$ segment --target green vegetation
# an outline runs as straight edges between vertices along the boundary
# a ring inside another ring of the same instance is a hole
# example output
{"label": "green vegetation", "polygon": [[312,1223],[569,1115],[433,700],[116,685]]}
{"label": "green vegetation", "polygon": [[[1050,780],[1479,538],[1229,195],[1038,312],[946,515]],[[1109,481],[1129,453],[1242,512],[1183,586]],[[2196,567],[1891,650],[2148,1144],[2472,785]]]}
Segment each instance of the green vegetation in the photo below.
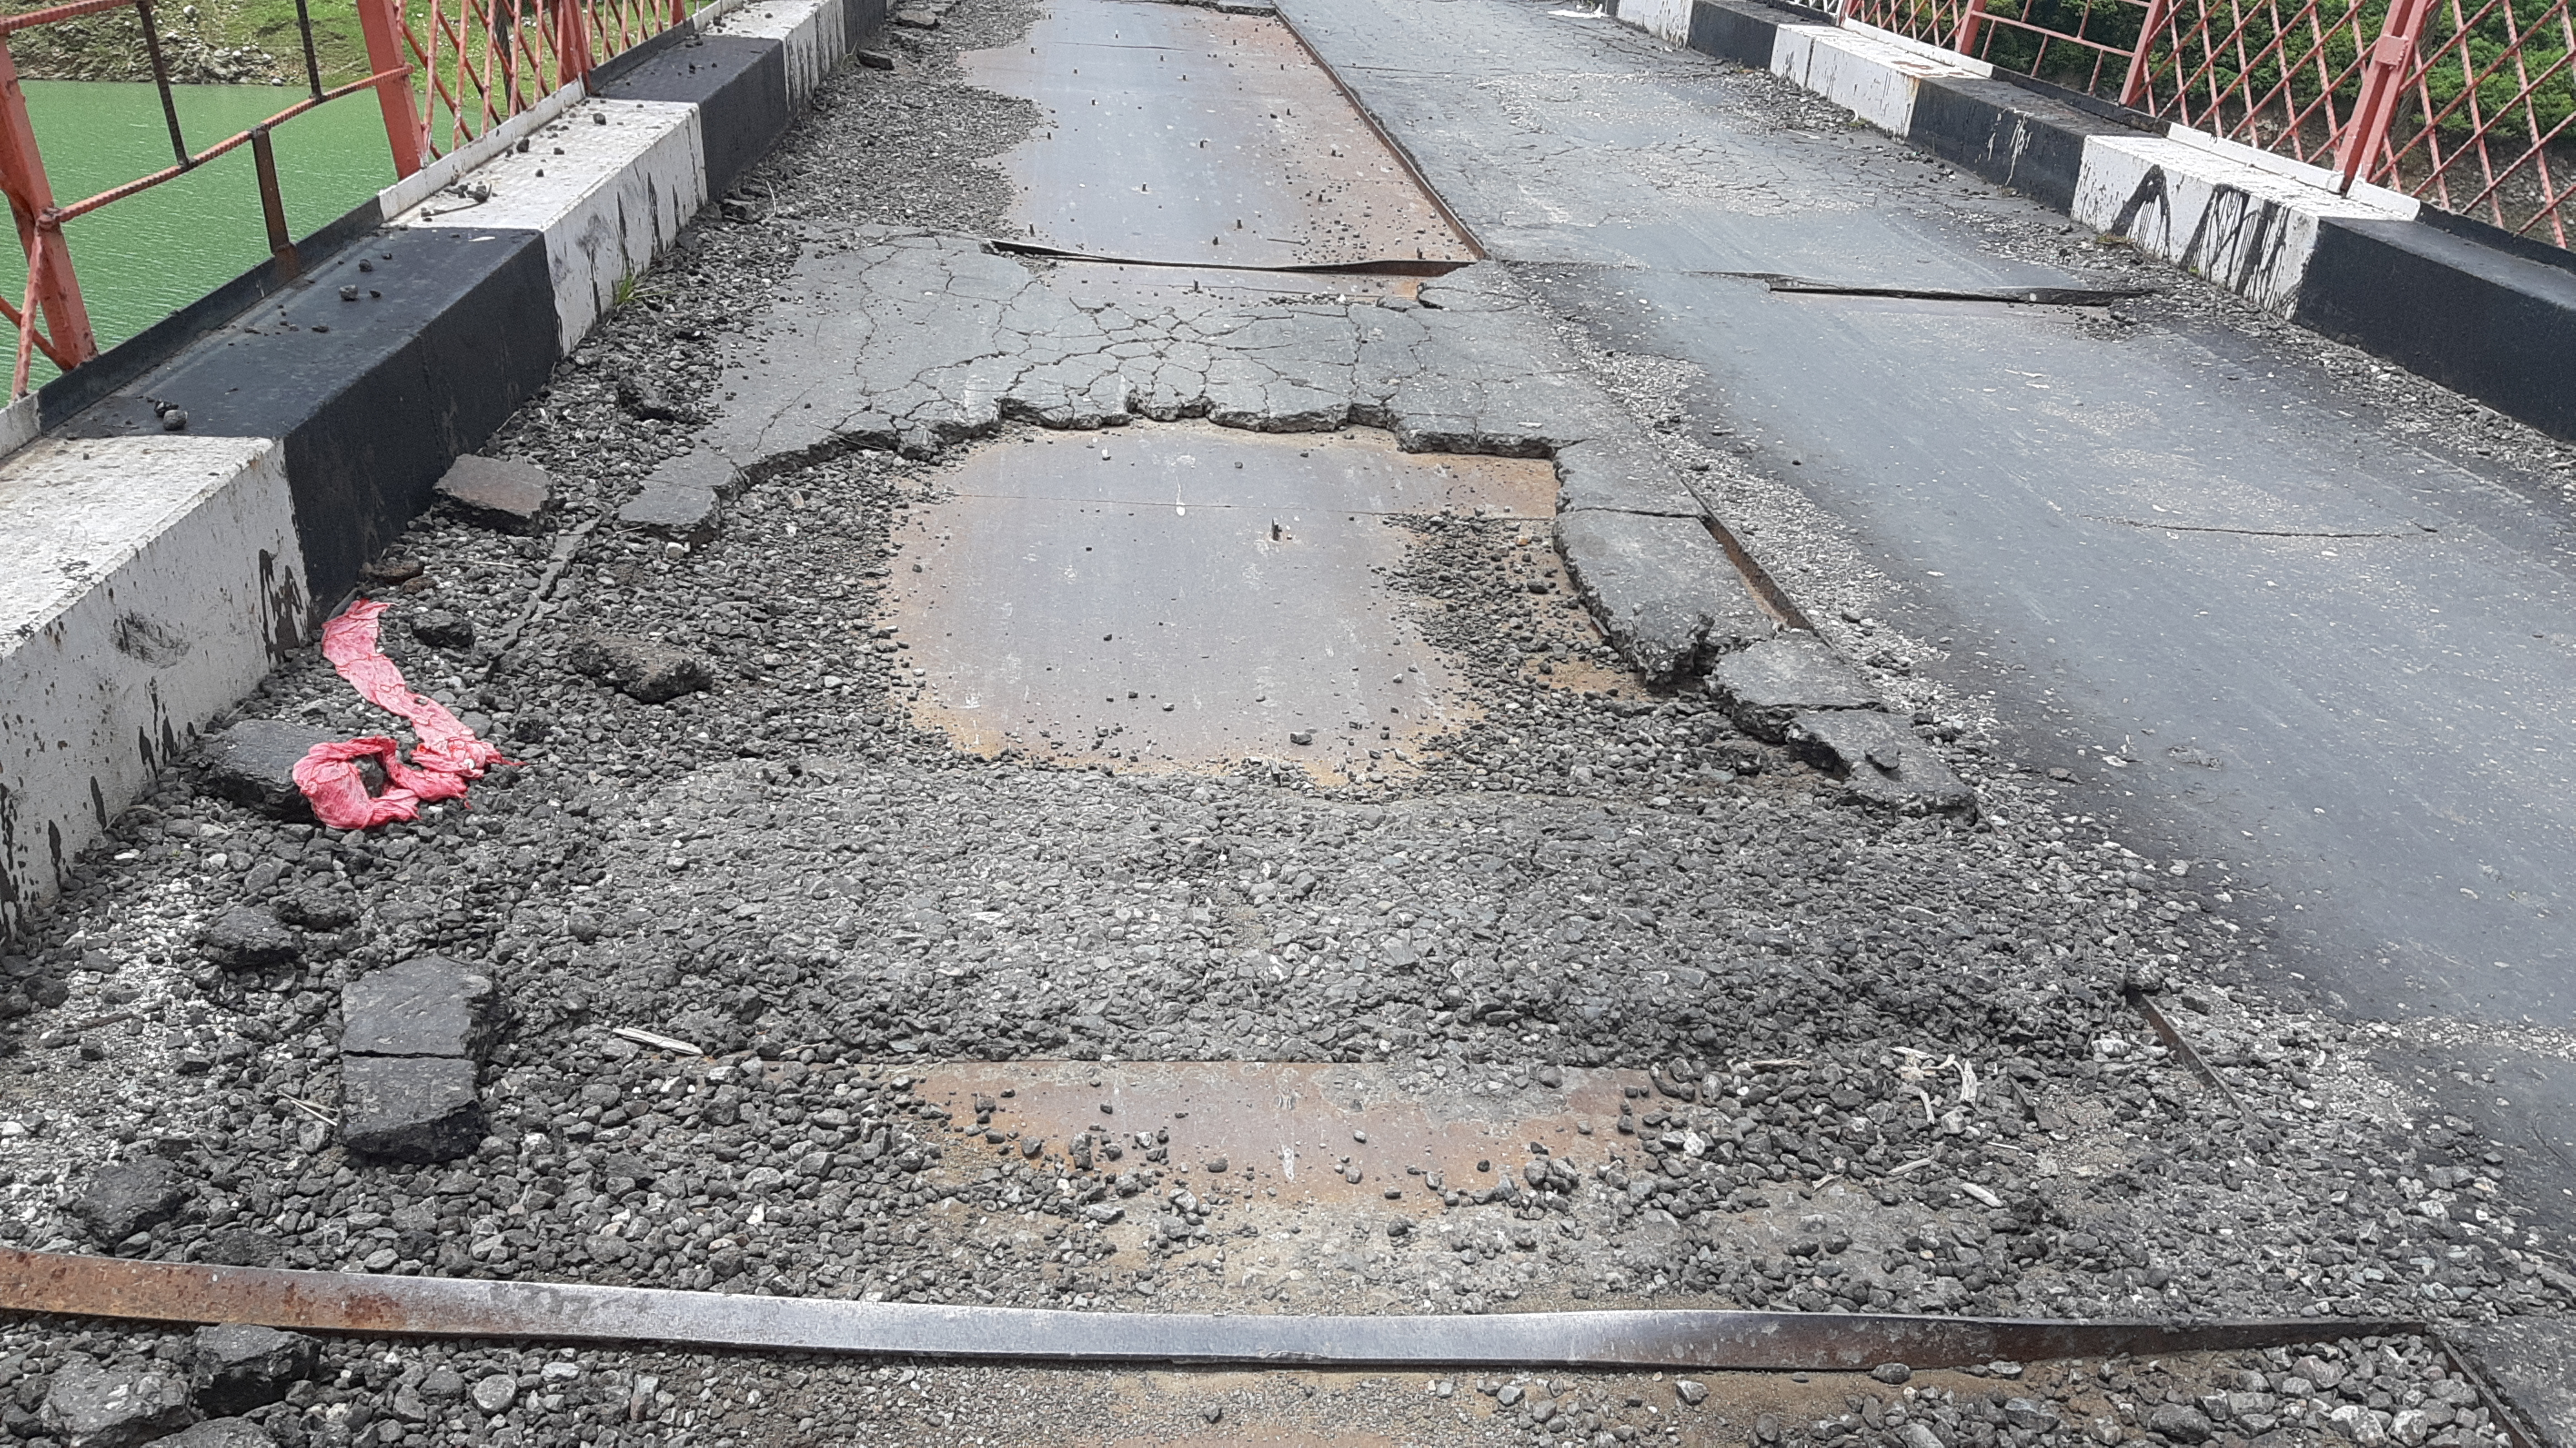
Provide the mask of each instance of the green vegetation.
{"label": "green vegetation", "polygon": [[[2285,37],[2273,8],[2202,3],[2213,11],[2209,31],[2188,35],[2180,49],[2160,40],[2147,61],[2156,93],[2169,96],[2182,84],[2204,98],[2214,89],[2229,93],[2239,120],[2245,99],[2278,95],[2264,110],[2275,128],[2314,109],[2316,128],[2324,124],[2318,102],[2331,81],[2338,115],[2347,114],[2361,91],[2357,54],[2382,32],[2388,0],[2366,0],[2353,11],[2325,10],[2333,26],[2319,46],[2306,22],[2296,18]],[[2427,25],[2427,49],[2442,57],[2425,82],[2446,134],[2458,138],[2471,129],[2471,107],[2454,104],[2468,87],[2460,53],[2480,72],[2476,105],[2486,117],[2509,116],[2511,134],[2528,135],[2516,102],[2520,84],[2510,63],[2497,67],[2519,34],[2524,71],[2535,76],[2557,73],[2527,96],[2531,120],[2544,135],[2576,116],[2576,65],[2569,65],[2570,0],[2467,0],[2468,36],[2457,49],[2443,49],[2461,31],[2447,4],[2437,6]],[[1988,24],[1981,33],[1979,55],[1998,67],[2116,99],[2146,18],[2139,0],[1992,0],[1989,16],[2026,21],[2059,35],[2078,35],[2114,53],[2107,58],[2084,46],[2051,41],[2013,25]],[[1935,24],[1935,0],[1909,0],[1896,27],[1919,35]],[[2396,119],[2398,136],[2419,132],[2428,121],[2421,104],[2411,99]]]}
{"label": "green vegetation", "polygon": [[[302,85],[305,72],[294,0],[202,0],[178,5],[165,0],[154,8],[165,60],[175,82]],[[138,12],[128,8],[41,28],[14,37],[10,49],[23,77],[31,79],[149,80],[151,71]],[[368,72],[354,0],[310,0],[315,47],[326,85],[359,78]],[[42,8],[46,0],[0,0],[0,13]]]}

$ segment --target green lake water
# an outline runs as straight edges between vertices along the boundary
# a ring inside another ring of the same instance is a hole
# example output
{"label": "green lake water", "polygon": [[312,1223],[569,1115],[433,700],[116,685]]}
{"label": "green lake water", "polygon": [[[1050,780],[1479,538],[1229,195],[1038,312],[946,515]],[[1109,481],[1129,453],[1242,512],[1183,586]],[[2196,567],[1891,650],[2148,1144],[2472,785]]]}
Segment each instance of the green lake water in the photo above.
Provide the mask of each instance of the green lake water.
{"label": "green lake water", "polygon": [[[246,144],[203,167],[66,224],[65,235],[101,349],[123,341],[263,261],[269,253],[251,150]],[[27,81],[23,87],[57,204],[68,204],[170,165],[174,158],[155,87],[143,83]],[[377,101],[364,92],[326,104],[272,131],[289,232],[300,241],[395,180]],[[266,86],[175,86],[183,133],[193,151],[245,129],[297,101],[297,89]],[[24,295],[25,261],[18,248],[0,245],[0,270],[12,307]],[[39,352],[31,383],[55,375]]]}

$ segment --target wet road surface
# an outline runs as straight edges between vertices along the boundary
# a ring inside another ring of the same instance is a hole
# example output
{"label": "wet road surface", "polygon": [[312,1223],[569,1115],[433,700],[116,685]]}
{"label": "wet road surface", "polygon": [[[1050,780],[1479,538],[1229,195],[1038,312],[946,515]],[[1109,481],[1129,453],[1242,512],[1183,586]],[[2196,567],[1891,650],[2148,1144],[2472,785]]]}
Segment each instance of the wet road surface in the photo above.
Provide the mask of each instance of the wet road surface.
{"label": "wet road surface", "polygon": [[[2032,766],[2067,770],[2064,812],[2105,819],[2197,872],[2256,941],[2268,985],[2405,1027],[2422,1051],[2406,1068],[2433,1082],[2459,1067],[2501,1079],[2473,1104],[2576,1183],[2575,1075],[2562,1056],[2576,1001],[2576,526],[2545,484],[2428,446],[2323,375],[2316,339],[2156,306],[2035,307],[1778,293],[1741,274],[1788,271],[1829,285],[2083,283],[2082,256],[2049,212],[1939,171],[1848,125],[1783,126],[1714,94],[1718,62],[1520,0],[1382,6],[1354,0],[1292,0],[1285,10],[1501,260],[1535,263],[1543,294],[1610,351],[1671,361],[1686,434],[1814,506],[1874,575],[1852,608],[1912,637],[1922,670],[1992,704]],[[1398,52],[1442,62],[1389,67]]]}

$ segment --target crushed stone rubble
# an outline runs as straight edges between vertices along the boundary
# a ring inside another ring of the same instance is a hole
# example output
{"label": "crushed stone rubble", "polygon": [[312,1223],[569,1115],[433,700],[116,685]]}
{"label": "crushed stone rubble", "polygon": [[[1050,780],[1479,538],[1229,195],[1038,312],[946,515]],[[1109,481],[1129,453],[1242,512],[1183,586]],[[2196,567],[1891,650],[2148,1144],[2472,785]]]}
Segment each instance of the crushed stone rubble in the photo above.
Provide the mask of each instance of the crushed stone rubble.
{"label": "crushed stone rubble", "polygon": [[[309,647],[245,698],[218,743],[127,811],[0,970],[0,1242],[164,1260],[1083,1309],[1448,1313],[1623,1305],[2071,1316],[2318,1318],[2311,1345],[2169,1358],[1806,1375],[1213,1373],[1134,1390],[1116,1374],[527,1344],[348,1339],[33,1319],[0,1322],[0,1430],[31,1443],[360,1445],[1034,1441],[1111,1424],[1167,1439],[1271,1427],[1553,1447],[1655,1441],[1948,1444],[2503,1443],[2491,1414],[2425,1337],[2341,1338],[2331,1318],[2470,1320],[2576,1311],[2565,1222],[2523,1202],[2487,1142],[2374,1073],[2367,1032],[2272,1006],[2235,982],[2266,932],[2235,906],[2223,868],[2138,856],[1993,746],[1991,724],[1859,647],[1819,689],[1767,688],[1799,661],[1647,689],[1565,580],[1543,525],[1447,514],[1390,519],[1410,548],[1387,593],[1464,677],[1468,724],[1333,772],[1277,751],[1179,766],[1120,758],[1117,743],[973,756],[913,716],[924,683],[881,611],[897,527],[937,505],[959,446],[1102,417],[1041,407],[945,429],[908,393],[906,422],[784,457],[709,459],[724,413],[725,356],[815,247],[938,250],[999,229],[1008,187],[991,167],[1036,112],[960,82],[954,58],[1025,29],[1023,0],[967,0],[886,32],[887,56],[836,71],[786,142],[612,313],[452,489],[369,573],[405,677],[511,756],[458,801],[369,833],[318,828],[277,778],[311,742],[386,728]],[[1141,1122],[1019,1135],[1011,1101],[936,1101],[920,1088],[941,1061],[1330,1062],[1436,1114],[1558,1112],[1568,1071],[1617,1068],[1636,1082],[1569,1147],[1509,1153],[1443,1181],[1387,1176],[1408,1209],[1291,1212],[1241,1162],[1176,1160]],[[2155,993],[2246,1109],[2194,1081],[2124,999]],[[1628,407],[1652,407],[1598,357],[1569,362]],[[1946,807],[1858,775],[1864,766],[1959,792]],[[1742,76],[1739,103],[1802,105]]]}

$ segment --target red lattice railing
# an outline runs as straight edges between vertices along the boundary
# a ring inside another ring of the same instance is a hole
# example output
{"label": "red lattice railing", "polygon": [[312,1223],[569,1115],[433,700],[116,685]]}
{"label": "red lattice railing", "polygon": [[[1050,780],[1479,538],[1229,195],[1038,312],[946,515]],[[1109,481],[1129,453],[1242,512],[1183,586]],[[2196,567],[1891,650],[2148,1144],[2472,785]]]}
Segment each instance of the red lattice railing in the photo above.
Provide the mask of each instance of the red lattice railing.
{"label": "red lattice railing", "polygon": [[404,174],[531,108],[555,89],[583,78],[598,61],[622,52],[688,19],[688,0],[379,0],[360,9],[372,67],[382,71],[391,62],[412,71],[411,110],[398,117],[390,102],[386,119],[398,169]]}
{"label": "red lattice railing", "polygon": [[2576,11],[2567,0],[2517,6],[2510,0],[2464,5],[2460,0],[2416,1],[2420,19],[2387,84],[2389,121],[2358,128],[2361,140],[2343,159],[2345,174],[2411,193],[2447,211],[2475,216],[2512,231],[2568,246],[2576,220],[2576,63]]}
{"label": "red lattice railing", "polygon": [[1851,0],[1849,18],[2130,106],[2152,115],[2341,173],[2344,185],[2366,180],[2526,236],[2567,247],[2576,200],[2576,0]]}
{"label": "red lattice railing", "polygon": [[[689,20],[689,0],[356,0],[370,74],[326,90],[305,0],[295,2],[308,93],[260,124],[197,149],[184,137],[155,22],[153,0],[65,0],[40,9],[0,17],[0,191],[7,197],[26,258],[26,288],[15,304],[0,296],[0,316],[17,329],[8,398],[26,394],[33,360],[39,353],[66,373],[96,356],[98,347],[62,228],[65,222],[179,177],[241,146],[252,148],[271,252],[285,275],[300,264],[287,229],[269,131],[327,102],[372,89],[381,107],[395,177],[406,177],[539,104],[550,92],[585,79],[596,64]],[[172,164],[84,199],[56,201],[9,49],[12,34],[128,8],[135,13],[160,94],[173,154]]]}

